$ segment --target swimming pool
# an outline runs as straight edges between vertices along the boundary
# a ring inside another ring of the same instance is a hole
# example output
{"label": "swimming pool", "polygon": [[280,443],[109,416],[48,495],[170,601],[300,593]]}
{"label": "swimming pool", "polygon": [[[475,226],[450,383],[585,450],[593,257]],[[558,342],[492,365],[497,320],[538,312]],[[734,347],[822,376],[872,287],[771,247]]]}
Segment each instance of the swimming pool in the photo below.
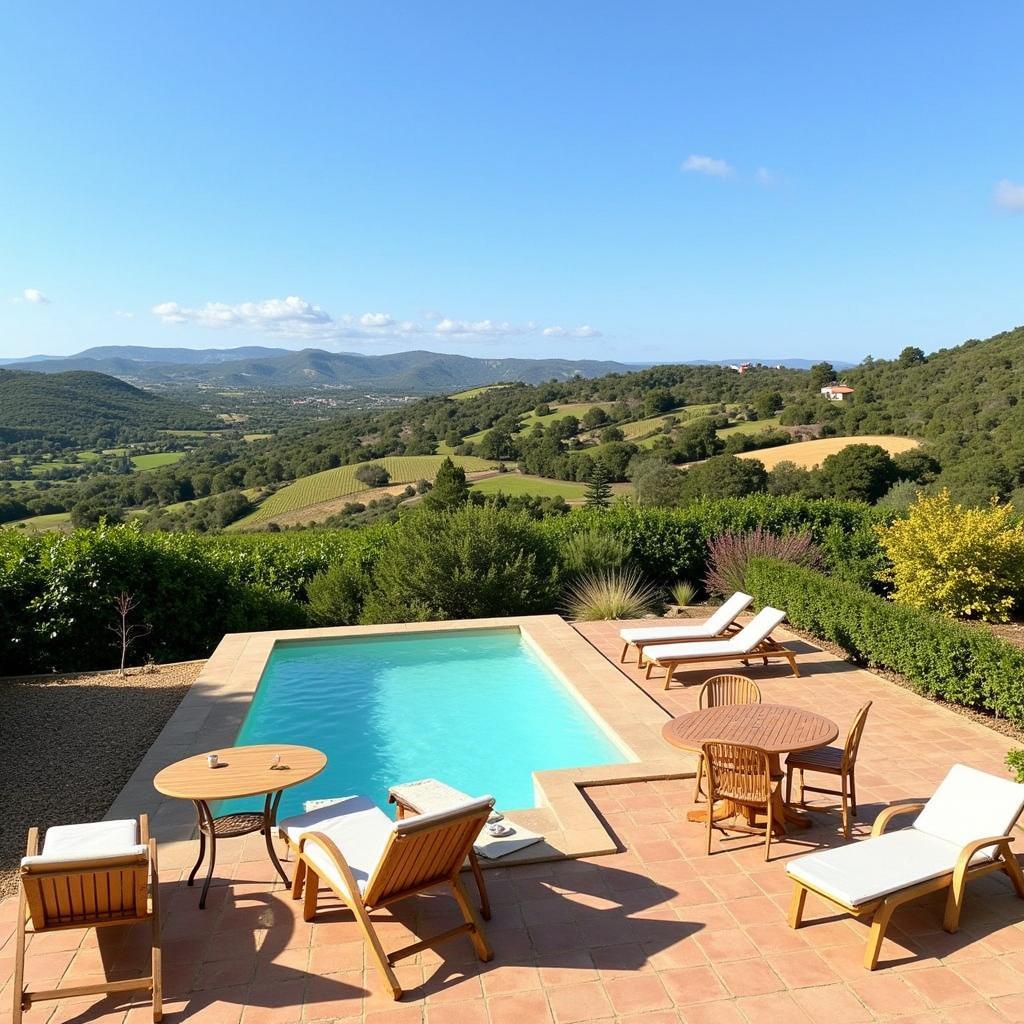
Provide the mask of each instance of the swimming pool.
{"label": "swimming pool", "polygon": [[567,685],[542,660],[516,627],[275,642],[236,740],[237,744],[296,743],[317,747],[328,755],[328,766],[320,776],[283,794],[279,816],[301,812],[303,801],[360,793],[385,806],[390,785],[433,776],[472,795],[492,794],[502,809],[534,806],[532,771],[617,763],[633,759],[575,697]]}

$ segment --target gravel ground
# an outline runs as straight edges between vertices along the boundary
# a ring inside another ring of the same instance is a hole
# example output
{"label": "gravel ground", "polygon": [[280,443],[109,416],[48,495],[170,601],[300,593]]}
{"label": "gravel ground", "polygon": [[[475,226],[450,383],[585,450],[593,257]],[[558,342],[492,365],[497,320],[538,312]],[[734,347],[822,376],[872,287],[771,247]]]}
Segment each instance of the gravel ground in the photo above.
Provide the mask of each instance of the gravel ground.
{"label": "gravel ground", "polygon": [[204,661],[158,666],[153,670],[133,669],[124,680],[115,672],[85,673],[69,675],[0,678],[0,798],[4,822],[0,832],[0,899],[15,891],[15,870],[23,853],[28,828],[101,819],[194,681]]}

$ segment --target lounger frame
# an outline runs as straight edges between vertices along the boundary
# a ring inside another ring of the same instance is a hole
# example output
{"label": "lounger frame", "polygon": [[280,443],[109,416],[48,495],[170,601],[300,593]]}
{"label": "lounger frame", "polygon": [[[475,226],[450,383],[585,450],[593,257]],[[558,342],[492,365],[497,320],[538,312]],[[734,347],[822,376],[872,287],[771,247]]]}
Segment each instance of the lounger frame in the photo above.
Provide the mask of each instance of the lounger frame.
{"label": "lounger frame", "polygon": [[765,666],[774,658],[783,659],[788,662],[794,676],[799,677],[800,673],[794,652],[768,636],[749,651],[725,654],[693,656],[682,655],[655,660],[648,660],[644,678],[650,679],[654,666],[665,667],[664,689],[668,691],[673,674],[680,666],[739,662],[747,668],[751,660],[762,659]]}
{"label": "lounger frame", "polygon": [[[795,879],[788,919],[791,929],[801,927],[807,892],[813,892],[831,904],[857,917],[872,916],[871,927],[863,958],[863,965],[868,971],[877,968],[880,951],[891,916],[899,906],[923,896],[949,888],[942,925],[945,931],[953,934],[958,930],[967,882],[996,871],[1002,871],[1008,876],[1018,896],[1024,899],[1024,872],[1009,847],[1015,836],[1008,834],[977,839],[964,846],[952,871],[854,907],[817,887]],[[882,835],[890,820],[899,815],[922,811],[925,803],[910,803],[891,806],[881,812],[874,824],[871,835],[875,837]],[[990,860],[971,865],[970,861],[979,851],[990,846],[996,846],[996,855]]]}
{"label": "lounger frame", "polygon": [[[341,901],[351,910],[372,954],[381,977],[394,999],[400,999],[402,990],[393,968],[396,962],[462,935],[468,935],[480,960],[486,962],[493,956],[481,923],[467,896],[460,877],[462,867],[490,813],[488,807],[478,812],[429,816],[432,820],[419,827],[414,817],[397,823],[401,827],[392,832],[379,862],[367,883],[365,892],[360,894],[354,874],[337,845],[324,833],[313,830],[302,833],[297,844],[286,836],[286,840],[298,857],[292,887],[292,899],[304,898],[303,919],[313,922],[317,910],[319,882],[324,881]],[[462,924],[389,953],[384,950],[370,917],[370,911],[385,907],[442,885],[450,888],[463,918]],[[321,879],[305,852],[307,846],[316,844],[335,861],[345,886],[338,888],[328,879]]]}

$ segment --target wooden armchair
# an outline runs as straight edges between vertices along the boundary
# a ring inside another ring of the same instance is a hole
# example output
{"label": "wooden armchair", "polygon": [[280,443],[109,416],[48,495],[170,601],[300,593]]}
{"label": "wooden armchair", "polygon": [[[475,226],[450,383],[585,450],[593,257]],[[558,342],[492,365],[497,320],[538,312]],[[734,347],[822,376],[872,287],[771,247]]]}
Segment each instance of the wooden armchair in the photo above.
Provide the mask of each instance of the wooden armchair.
{"label": "wooden armchair", "polygon": [[[804,802],[806,792],[811,792],[839,796],[843,829],[846,839],[850,838],[850,815],[857,813],[855,768],[860,743],[866,721],[872,702],[868,701],[858,711],[849,729],[844,747],[826,746],[789,754],[787,758],[786,802],[790,804],[794,771],[799,771],[799,803]],[[804,778],[806,770],[840,777],[840,790],[805,785]]]}
{"label": "wooden armchair", "polygon": [[[732,705],[761,703],[761,693],[755,682],[744,676],[731,674],[719,674],[708,679],[702,686],[698,696],[698,705],[700,709]],[[693,801],[698,802],[703,793],[702,785],[704,766],[702,753],[698,761],[695,787]]]}
{"label": "wooden armchair", "polygon": [[[39,851],[39,829],[29,830],[26,854],[21,863],[19,905],[16,936],[13,994],[13,1024],[21,1024],[22,1013],[38,1002],[98,994],[147,990],[152,996],[154,1022],[162,1019],[160,923],[156,840],[149,835],[147,815],[141,815],[139,821],[123,820],[50,827]],[[91,928],[147,922],[151,928],[151,974],[137,979],[110,980],[55,989],[26,989],[24,982],[27,935],[59,930]]]}
{"label": "wooden armchair", "polygon": [[[483,797],[440,812],[392,820],[368,798],[355,796],[280,822],[279,830],[298,857],[292,889],[293,899],[301,898],[305,889],[304,920],[313,921],[317,908],[319,882],[326,884],[352,911],[376,962],[379,971],[394,1000],[403,994],[393,968],[395,962],[467,933],[480,960],[487,961],[493,957],[482,927],[467,897],[459,874],[493,807],[493,797]],[[368,913],[442,885],[450,888],[463,918],[463,924],[390,953],[385,952]]]}
{"label": "wooden armchair", "polygon": [[[768,754],[759,748],[713,740],[702,744],[702,754],[708,786],[707,853],[711,853],[712,831],[718,829],[723,832],[736,831],[759,835],[763,833],[754,823],[755,815],[760,810],[766,815],[765,836],[765,861],[769,859],[776,799],[775,782],[772,778]],[[720,820],[741,811],[745,814],[746,824],[732,823],[726,828]],[[715,804],[719,801],[726,801],[726,806],[722,815],[716,815]]]}

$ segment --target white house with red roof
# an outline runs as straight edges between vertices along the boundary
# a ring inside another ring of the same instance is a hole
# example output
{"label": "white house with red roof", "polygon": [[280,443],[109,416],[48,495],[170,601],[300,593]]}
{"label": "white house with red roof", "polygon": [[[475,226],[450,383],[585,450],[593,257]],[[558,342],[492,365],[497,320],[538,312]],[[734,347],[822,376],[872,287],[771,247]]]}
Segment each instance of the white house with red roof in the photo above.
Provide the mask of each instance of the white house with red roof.
{"label": "white house with red roof", "polygon": [[820,389],[821,394],[831,401],[842,401],[854,393],[854,389],[848,386],[836,383],[832,383]]}

